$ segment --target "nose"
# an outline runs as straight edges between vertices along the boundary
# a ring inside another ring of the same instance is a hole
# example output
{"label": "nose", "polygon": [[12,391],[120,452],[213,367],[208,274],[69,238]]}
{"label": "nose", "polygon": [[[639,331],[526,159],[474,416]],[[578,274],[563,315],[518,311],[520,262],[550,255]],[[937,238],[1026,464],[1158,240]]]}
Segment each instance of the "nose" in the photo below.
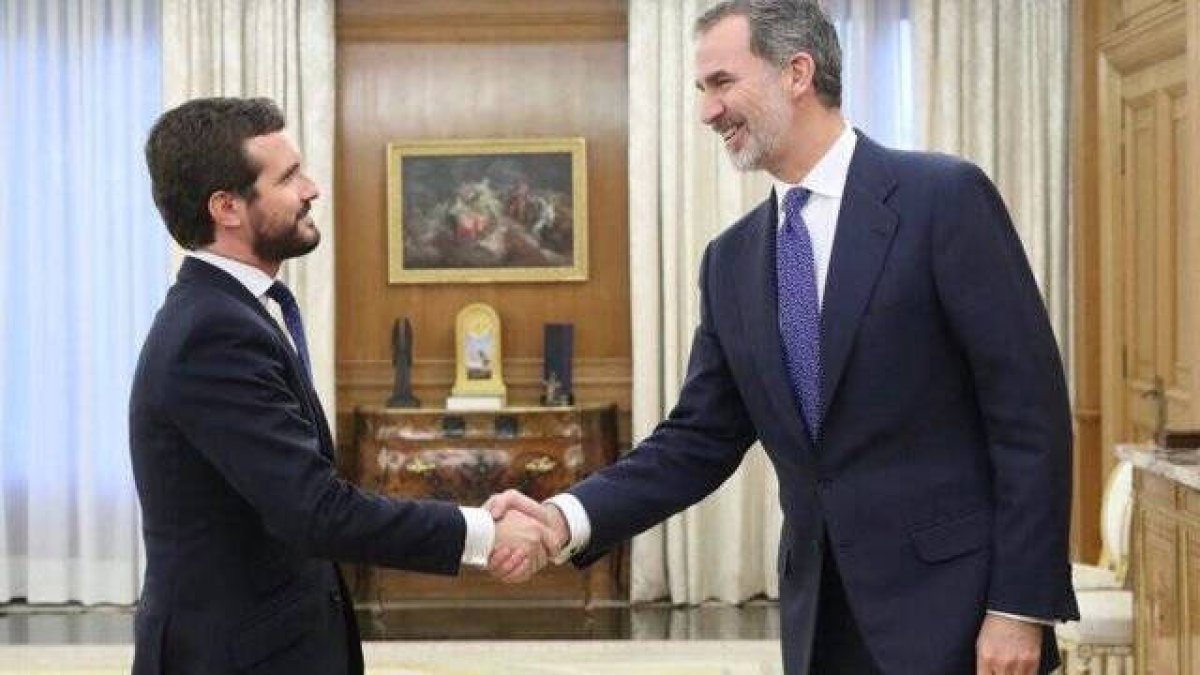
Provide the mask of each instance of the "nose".
{"label": "nose", "polygon": [[320,195],[320,191],[316,182],[306,175],[304,177],[304,188],[303,197],[305,201],[311,201],[317,199]]}
{"label": "nose", "polygon": [[699,108],[700,118],[703,124],[711,126],[724,113],[724,107],[718,96],[707,92],[701,94],[701,100]]}

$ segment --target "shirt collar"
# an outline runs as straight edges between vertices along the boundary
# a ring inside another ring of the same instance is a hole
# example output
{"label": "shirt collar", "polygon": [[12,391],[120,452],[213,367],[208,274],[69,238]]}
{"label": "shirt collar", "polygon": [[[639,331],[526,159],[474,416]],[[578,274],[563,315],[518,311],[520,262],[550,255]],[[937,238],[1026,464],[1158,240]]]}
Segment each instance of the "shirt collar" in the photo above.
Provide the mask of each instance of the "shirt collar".
{"label": "shirt collar", "polygon": [[247,288],[254,297],[261,298],[275,281],[274,279],[256,267],[245,263],[204,250],[189,251],[188,256],[196,258],[212,265],[231,275]]}
{"label": "shirt collar", "polygon": [[[846,184],[850,165],[857,141],[857,136],[849,123],[845,123],[842,132],[831,147],[801,181],[798,185],[809,190],[814,194],[840,200]],[[797,185],[777,180],[773,180],[777,205],[782,214],[782,200],[787,191]]]}

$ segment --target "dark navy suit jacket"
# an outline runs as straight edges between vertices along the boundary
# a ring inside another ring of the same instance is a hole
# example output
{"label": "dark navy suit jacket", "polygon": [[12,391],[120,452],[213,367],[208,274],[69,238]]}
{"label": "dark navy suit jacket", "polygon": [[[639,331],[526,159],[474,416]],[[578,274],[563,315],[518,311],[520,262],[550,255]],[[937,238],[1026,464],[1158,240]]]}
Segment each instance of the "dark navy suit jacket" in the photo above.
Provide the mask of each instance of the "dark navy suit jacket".
{"label": "dark navy suit jacket", "polygon": [[[780,598],[785,668],[794,675],[807,670],[824,541],[829,542],[865,643],[885,673],[921,675],[974,673],[974,643],[986,609],[1054,620],[1077,617],[1068,558],[1072,439],[1068,397],[1057,346],[1022,248],[995,187],[977,167],[952,157],[889,150],[860,135],[850,166],[835,237],[821,316],[822,396],[826,408],[821,439],[811,441],[785,368],[778,321],[774,256],[777,217],[772,197],[710,243],[700,269],[701,315],[680,400],[667,419],[628,456],[570,490],[584,505],[593,526],[591,544],[575,560],[586,565],[612,546],[705,497],[733,473],[751,442],[761,441],[777,472],[785,521],[779,550]],[[1047,630],[1043,670],[1055,659],[1052,631]]]}
{"label": "dark navy suit jacket", "polygon": [[391,500],[364,492],[335,475],[333,442],[317,395],[283,332],[257,299],[235,278],[203,261],[188,257],[151,328],[140,357],[130,403],[131,457],[143,515],[147,568],[135,624],[135,674],[232,673],[327,674],[363,672],[361,649],[349,597],[332,560],[372,563],[452,575],[460,567],[466,523],[453,504]]}

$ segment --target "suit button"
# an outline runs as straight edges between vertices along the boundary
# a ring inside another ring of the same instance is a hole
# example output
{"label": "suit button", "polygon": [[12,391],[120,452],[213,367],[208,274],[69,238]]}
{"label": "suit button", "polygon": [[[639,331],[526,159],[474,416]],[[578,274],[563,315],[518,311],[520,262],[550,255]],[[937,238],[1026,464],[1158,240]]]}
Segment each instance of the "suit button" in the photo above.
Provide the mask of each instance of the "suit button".
{"label": "suit button", "polygon": [[339,591],[335,589],[329,591],[330,600],[334,606],[340,606],[342,602],[342,598]]}

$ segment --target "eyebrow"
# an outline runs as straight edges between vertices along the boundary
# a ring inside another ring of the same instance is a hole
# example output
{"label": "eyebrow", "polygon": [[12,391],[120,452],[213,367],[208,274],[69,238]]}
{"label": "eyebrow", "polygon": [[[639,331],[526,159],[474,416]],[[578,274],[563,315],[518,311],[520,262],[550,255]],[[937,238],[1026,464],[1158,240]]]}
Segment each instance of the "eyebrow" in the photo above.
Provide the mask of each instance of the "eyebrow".
{"label": "eyebrow", "polygon": [[717,70],[705,76],[702,80],[700,79],[695,80],[694,84],[697,90],[704,91],[705,85],[712,86],[716,84],[719,80],[726,79],[732,79],[733,75],[729,72],[724,70]]}
{"label": "eyebrow", "polygon": [[299,161],[289,167],[280,177],[278,180],[278,183],[283,183],[290,179],[293,175],[299,171],[300,167]]}

